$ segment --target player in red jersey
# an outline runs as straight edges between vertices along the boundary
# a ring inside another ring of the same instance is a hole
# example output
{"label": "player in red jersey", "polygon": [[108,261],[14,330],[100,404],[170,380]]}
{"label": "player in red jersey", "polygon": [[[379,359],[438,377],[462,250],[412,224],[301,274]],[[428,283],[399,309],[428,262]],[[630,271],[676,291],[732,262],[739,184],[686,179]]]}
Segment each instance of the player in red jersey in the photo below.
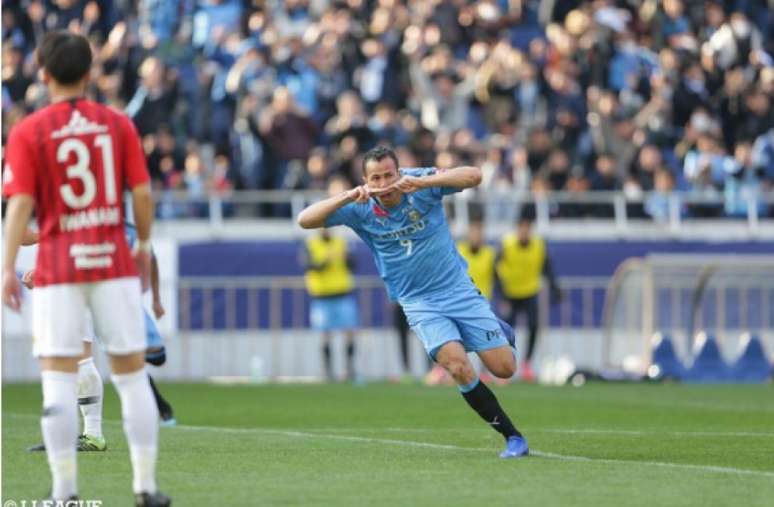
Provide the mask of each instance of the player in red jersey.
{"label": "player in red jersey", "polygon": [[[63,30],[46,34],[37,51],[38,63],[49,92],[51,104],[21,121],[12,129],[7,142],[3,194],[8,197],[2,279],[3,303],[18,311],[20,304],[20,283],[15,274],[15,259],[34,207],[39,225],[39,242],[33,295],[33,351],[40,363],[44,406],[41,424],[53,481],[51,496],[55,501],[77,498],[76,471],[76,445],[78,430],[76,385],[78,357],[82,354],[86,310],[90,308],[95,329],[110,356],[113,381],[119,394],[134,476],[133,483],[136,505],[170,506],[170,499],[157,490],[155,475],[158,433],[158,413],[144,366],[145,334],[141,295],[141,280],[147,280],[150,263],[150,231],[154,214],[149,179],[140,139],[128,117],[83,98],[89,78],[92,55],[86,38]],[[125,188],[130,189],[139,241],[133,253],[126,244],[121,197]]]}

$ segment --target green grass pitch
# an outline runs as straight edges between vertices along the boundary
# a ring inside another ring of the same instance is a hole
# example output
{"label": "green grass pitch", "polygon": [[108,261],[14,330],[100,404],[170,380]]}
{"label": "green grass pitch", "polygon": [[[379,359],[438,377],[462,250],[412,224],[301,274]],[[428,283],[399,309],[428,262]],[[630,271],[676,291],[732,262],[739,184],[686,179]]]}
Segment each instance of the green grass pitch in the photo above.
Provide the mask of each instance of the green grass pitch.
{"label": "green grass pitch", "polygon": [[[497,396],[528,439],[534,455],[522,460],[499,460],[503,440],[473,414],[454,388],[379,384],[361,387],[344,385],[223,386],[196,384],[163,384],[159,386],[176,408],[180,426],[160,429],[159,485],[180,506],[291,506],[295,505],[358,506],[503,506],[507,505],[562,506],[774,506],[774,386],[588,385],[581,388],[551,388],[519,384],[495,388]],[[26,446],[40,441],[39,416],[41,400],[39,385],[7,385],[2,388],[2,501],[42,498],[51,484],[44,453],[25,453]],[[79,454],[79,485],[82,499],[101,499],[106,507],[131,505],[129,458],[120,423],[120,411],[114,389],[106,385],[105,424],[108,452]]]}

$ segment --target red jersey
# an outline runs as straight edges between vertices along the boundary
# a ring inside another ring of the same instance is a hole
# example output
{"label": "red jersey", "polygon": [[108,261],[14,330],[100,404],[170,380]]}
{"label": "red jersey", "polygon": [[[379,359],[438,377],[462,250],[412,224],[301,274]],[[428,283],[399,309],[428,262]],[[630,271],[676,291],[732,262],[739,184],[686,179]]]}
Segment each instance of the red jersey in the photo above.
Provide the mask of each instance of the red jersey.
{"label": "red jersey", "polygon": [[11,130],[6,147],[3,194],[6,198],[16,194],[28,194],[34,197],[40,234],[35,276],[35,286],[67,283],[83,283],[138,275],[136,268],[125,238],[122,199],[124,191],[150,181],[138,132],[129,118],[100,104],[83,99],[55,103],[25,118]]}

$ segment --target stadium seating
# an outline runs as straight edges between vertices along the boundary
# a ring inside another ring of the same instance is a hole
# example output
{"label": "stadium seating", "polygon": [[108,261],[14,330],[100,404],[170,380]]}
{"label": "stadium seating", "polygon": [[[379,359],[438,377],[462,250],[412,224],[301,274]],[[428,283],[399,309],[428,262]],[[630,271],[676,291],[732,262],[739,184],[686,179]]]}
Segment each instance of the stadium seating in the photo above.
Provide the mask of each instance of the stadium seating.
{"label": "stadium seating", "polygon": [[[34,65],[34,51],[44,33],[65,27],[88,35],[96,53],[90,96],[128,113],[144,140],[149,170],[159,195],[159,218],[202,218],[213,215],[289,217],[293,191],[324,190],[333,176],[359,183],[358,154],[379,143],[396,146],[405,165],[477,165],[485,169],[483,188],[488,202],[499,195],[541,197],[540,217],[650,219],[659,224],[676,223],[681,217],[707,219],[748,217],[752,224],[774,212],[770,189],[774,177],[774,130],[771,125],[774,40],[765,0],[738,2],[687,2],[681,13],[666,13],[683,2],[506,2],[440,2],[432,1],[356,2],[154,1],[120,2],[4,2],[3,143],[9,128],[45,101]],[[488,205],[486,214],[512,221],[515,208]],[[246,193],[232,200],[231,191],[269,190],[276,195]]]}

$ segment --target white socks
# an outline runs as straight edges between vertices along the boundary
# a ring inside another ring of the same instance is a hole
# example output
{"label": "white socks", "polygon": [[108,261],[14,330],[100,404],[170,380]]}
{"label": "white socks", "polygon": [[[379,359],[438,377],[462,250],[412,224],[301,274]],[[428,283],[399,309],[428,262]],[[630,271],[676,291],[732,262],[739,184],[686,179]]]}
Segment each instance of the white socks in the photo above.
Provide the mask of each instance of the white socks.
{"label": "white socks", "polygon": [[78,434],[77,406],[77,374],[47,370],[41,372],[44,410],[41,420],[41,427],[53,480],[52,493],[52,499],[66,499],[77,494],[76,449],[76,442]]}
{"label": "white socks", "polygon": [[[79,363],[78,374],[55,371],[45,371],[41,372],[44,410],[41,420],[41,427],[53,480],[52,495],[54,499],[66,499],[77,494],[76,445],[78,434],[77,406],[79,403],[84,419],[84,433],[101,438],[103,383],[91,357]],[[158,443],[158,412],[145,368],[129,374],[111,376],[121,399],[124,428],[129,445],[134,478],[133,489],[135,493],[156,493],[155,468]]]}
{"label": "white socks", "polygon": [[94,359],[90,357],[78,363],[78,402],[84,422],[83,433],[90,436],[99,437],[103,437],[102,430],[103,384],[102,379],[94,363]]}
{"label": "white socks", "polygon": [[152,494],[156,492],[155,468],[158,444],[158,410],[151,389],[146,370],[144,368],[135,372],[121,375],[113,374],[112,378],[121,400],[124,429],[128,441],[133,471],[133,489],[135,493],[147,492]]}

